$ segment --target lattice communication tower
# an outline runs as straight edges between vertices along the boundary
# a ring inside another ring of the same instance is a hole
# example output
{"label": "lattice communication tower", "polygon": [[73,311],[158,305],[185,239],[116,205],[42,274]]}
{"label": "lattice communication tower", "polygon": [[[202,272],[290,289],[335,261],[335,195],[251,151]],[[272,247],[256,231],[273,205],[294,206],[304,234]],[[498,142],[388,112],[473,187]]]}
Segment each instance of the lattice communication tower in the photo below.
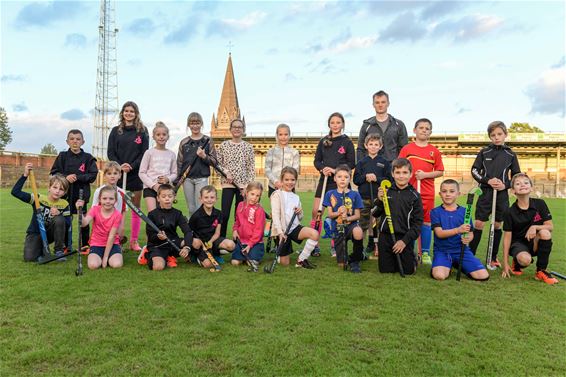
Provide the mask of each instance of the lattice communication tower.
{"label": "lattice communication tower", "polygon": [[100,15],[99,34],[98,57],[96,89],[96,98],[94,120],[93,151],[93,155],[98,159],[107,160],[107,145],[109,132],[112,124],[117,123],[118,107],[117,63],[116,37],[118,30],[115,26],[115,8],[114,1],[110,0],[101,0],[100,5]]}

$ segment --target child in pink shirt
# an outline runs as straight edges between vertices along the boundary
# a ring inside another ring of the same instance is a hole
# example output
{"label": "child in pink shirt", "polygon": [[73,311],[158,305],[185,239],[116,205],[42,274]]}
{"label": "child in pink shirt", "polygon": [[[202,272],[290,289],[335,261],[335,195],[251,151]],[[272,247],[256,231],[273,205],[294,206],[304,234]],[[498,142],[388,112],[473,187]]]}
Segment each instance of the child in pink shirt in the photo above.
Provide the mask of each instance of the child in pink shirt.
{"label": "child in pink shirt", "polygon": [[[120,237],[118,232],[122,219],[121,213],[115,209],[114,205],[117,199],[117,190],[112,186],[103,186],[99,192],[99,205],[93,206],[82,220],[81,226],[85,227],[92,222],[93,226],[89,244],[90,244],[90,252],[88,256],[88,265],[89,269],[105,268],[109,266],[113,268],[120,268],[123,264],[123,259],[120,244]],[[77,207],[84,205],[84,201],[78,200]]]}
{"label": "child in pink shirt", "polygon": [[231,265],[240,265],[244,260],[251,264],[254,271],[257,269],[252,266],[257,266],[263,257],[265,252],[263,240],[263,236],[266,218],[265,212],[259,203],[263,190],[262,184],[258,182],[252,182],[247,185],[245,195],[245,200],[238,204],[235,215],[235,220],[233,228],[233,237],[236,241],[237,245],[232,254]]}

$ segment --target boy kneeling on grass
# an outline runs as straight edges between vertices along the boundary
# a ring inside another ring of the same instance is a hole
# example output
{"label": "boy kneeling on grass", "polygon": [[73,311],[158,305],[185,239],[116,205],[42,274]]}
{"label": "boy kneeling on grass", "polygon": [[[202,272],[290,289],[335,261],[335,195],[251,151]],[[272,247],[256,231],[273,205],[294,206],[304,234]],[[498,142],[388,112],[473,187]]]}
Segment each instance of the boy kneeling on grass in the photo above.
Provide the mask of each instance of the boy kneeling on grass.
{"label": "boy kneeling on grass", "polygon": [[[552,247],[552,235],[553,225],[551,213],[543,199],[529,198],[532,190],[532,181],[525,173],[518,173],[511,179],[511,187],[517,199],[505,214],[503,227],[504,233],[503,251],[504,255],[502,277],[509,277],[511,273],[517,276],[523,274],[522,269],[528,267],[533,261],[533,257],[537,256],[535,279],[543,281],[548,284],[557,284],[558,280],[546,271]],[[513,263],[511,268],[508,262],[509,255],[513,258]]]}
{"label": "boy kneeling on grass", "polygon": [[448,278],[450,274],[452,266],[459,263],[462,244],[465,245],[463,261],[462,262],[462,271],[472,279],[480,281],[485,281],[489,279],[489,273],[478,258],[474,255],[468,245],[472,241],[473,237],[472,229],[470,224],[464,224],[465,215],[466,209],[455,202],[460,194],[459,185],[457,181],[450,179],[442,181],[440,188],[440,194],[443,204],[435,208],[431,212],[431,223],[434,234],[434,255],[431,273],[433,278],[437,280],[444,280]]}
{"label": "boy kneeling on grass", "polygon": [[[49,183],[48,194],[44,196],[38,194],[39,205],[42,213],[46,230],[48,242],[54,242],[55,255],[58,256],[64,254],[65,244],[65,237],[67,230],[67,226],[70,226],[70,210],[69,203],[62,198],[68,190],[69,184],[65,177],[59,174],[56,174],[50,178]],[[25,167],[23,175],[19,178],[12,189],[11,194],[22,201],[31,205],[33,210],[31,221],[26,232],[26,236],[24,246],[24,261],[28,262],[33,261],[37,261],[41,258],[42,252],[42,239],[40,233],[34,205],[35,198],[32,194],[22,191],[24,185],[32,168],[32,163],[27,163]],[[64,261],[66,258],[62,258],[58,261]]]}
{"label": "boy kneeling on grass", "polygon": [[[159,233],[149,225],[146,225],[146,231],[148,242],[147,246],[143,247],[138,259],[138,263],[142,265],[148,265],[150,270],[162,270],[166,267],[173,268],[177,267],[177,257],[188,257],[193,237],[187,219],[180,210],[173,208],[173,203],[175,199],[174,187],[169,184],[160,184],[156,194],[157,207],[148,213],[148,217],[159,229]],[[177,228],[180,228],[184,236],[182,241],[177,234]],[[180,250],[179,252],[170,245],[167,239],[171,240]]]}

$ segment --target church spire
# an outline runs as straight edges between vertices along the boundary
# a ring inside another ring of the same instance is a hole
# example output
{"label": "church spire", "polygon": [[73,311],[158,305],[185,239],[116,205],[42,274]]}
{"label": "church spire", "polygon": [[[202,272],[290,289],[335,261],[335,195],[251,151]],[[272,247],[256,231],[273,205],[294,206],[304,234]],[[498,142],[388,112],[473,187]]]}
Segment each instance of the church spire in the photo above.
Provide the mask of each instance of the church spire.
{"label": "church spire", "polygon": [[228,59],[224,82],[220,101],[216,118],[213,113],[211,125],[211,136],[227,137],[231,136],[229,128],[231,121],[236,118],[240,118],[240,111],[237,94],[235,81],[232,61],[230,52]]}

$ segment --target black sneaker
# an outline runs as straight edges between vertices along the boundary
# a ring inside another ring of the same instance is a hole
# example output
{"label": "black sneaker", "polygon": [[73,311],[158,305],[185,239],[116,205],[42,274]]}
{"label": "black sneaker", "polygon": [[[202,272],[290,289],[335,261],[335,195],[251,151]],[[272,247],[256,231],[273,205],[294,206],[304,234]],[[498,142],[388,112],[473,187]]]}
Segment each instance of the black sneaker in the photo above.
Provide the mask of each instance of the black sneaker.
{"label": "black sneaker", "polygon": [[361,268],[359,262],[355,261],[351,261],[353,262],[350,262],[350,269],[352,273],[361,273]]}
{"label": "black sneaker", "polygon": [[307,260],[309,259],[306,259],[302,261],[297,261],[297,264],[296,262],[295,267],[299,268],[301,267],[307,269],[314,269],[317,267],[313,265]]}
{"label": "black sneaker", "polygon": [[316,257],[320,257],[321,255],[320,248],[317,246],[315,246],[315,247],[311,253],[311,256]]}
{"label": "black sneaker", "polygon": [[249,269],[246,271],[251,272],[258,272],[259,268],[259,262],[255,260],[248,260]]}

